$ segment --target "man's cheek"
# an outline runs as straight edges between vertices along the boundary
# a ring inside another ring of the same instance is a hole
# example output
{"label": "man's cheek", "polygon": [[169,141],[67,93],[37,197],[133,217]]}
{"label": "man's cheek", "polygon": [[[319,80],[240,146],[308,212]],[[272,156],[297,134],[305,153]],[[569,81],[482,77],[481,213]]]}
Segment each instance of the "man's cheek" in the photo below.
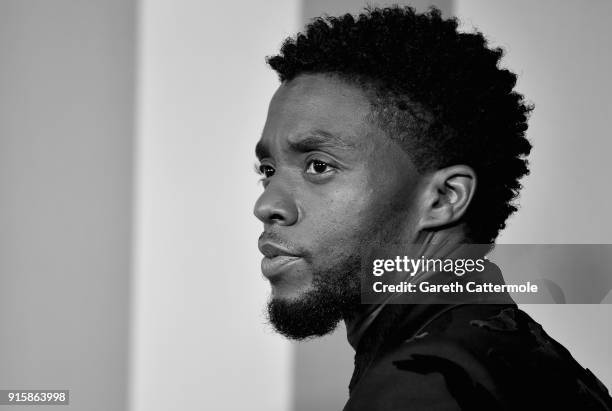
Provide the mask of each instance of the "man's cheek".
{"label": "man's cheek", "polygon": [[313,244],[322,254],[336,250],[341,250],[347,248],[352,248],[362,235],[363,226],[353,219],[348,219],[341,221],[332,221],[325,225],[321,226],[314,236]]}
{"label": "man's cheek", "polygon": [[359,256],[369,243],[370,238],[368,231],[359,226],[349,227],[344,226],[340,229],[327,231],[319,237],[315,244],[312,256],[312,261],[314,268],[318,270],[328,268],[348,259],[352,259],[355,255]]}
{"label": "man's cheek", "polygon": [[360,228],[370,223],[372,216],[376,214],[376,204],[372,201],[370,197],[366,197],[360,192],[358,193],[345,193],[345,197],[330,204],[326,205],[322,211],[324,216],[323,220],[327,221],[326,228],[330,229],[337,233],[351,233],[358,232]]}

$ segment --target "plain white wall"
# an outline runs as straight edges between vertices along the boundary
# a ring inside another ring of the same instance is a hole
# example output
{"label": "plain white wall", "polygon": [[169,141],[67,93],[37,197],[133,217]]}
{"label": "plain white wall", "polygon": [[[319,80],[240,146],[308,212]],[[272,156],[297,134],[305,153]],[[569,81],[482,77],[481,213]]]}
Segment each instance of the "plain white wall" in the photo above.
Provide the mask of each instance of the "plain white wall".
{"label": "plain white wall", "polygon": [[[504,47],[507,52],[503,65],[520,74],[517,88],[535,104],[528,133],[534,147],[531,156],[531,175],[526,178],[520,200],[520,210],[510,220],[507,228],[499,238],[499,243],[545,244],[612,243],[612,219],[609,212],[612,199],[610,188],[612,142],[609,121],[612,116],[612,82],[609,77],[612,72],[612,27],[608,21],[612,13],[612,1],[594,0],[586,2],[548,0],[528,1],[457,0],[455,10],[467,30],[476,27],[485,33],[492,44]],[[580,363],[591,370],[612,390],[612,304],[597,305],[530,305],[521,307],[539,321],[549,334],[566,346]],[[589,272],[578,272],[584,279],[588,281]]]}
{"label": "plain white wall", "polygon": [[134,26],[134,2],[129,0],[84,1],[78,0],[1,0],[0,5],[0,388],[5,389],[70,389],[70,405],[66,409],[82,411],[125,410],[127,393],[128,309],[130,256]]}
{"label": "plain white wall", "polygon": [[263,312],[270,287],[260,274],[257,239],[263,228],[251,211],[261,189],[254,171],[254,147],[262,131],[269,100],[278,85],[275,74],[265,65],[264,56],[276,52],[282,39],[297,29],[299,2],[283,0],[260,2],[163,1],[145,0],[140,4],[138,124],[135,219],[134,316],[132,354],[132,411],[147,411],[179,409],[286,411],[289,407],[292,389],[290,346],[264,324]]}

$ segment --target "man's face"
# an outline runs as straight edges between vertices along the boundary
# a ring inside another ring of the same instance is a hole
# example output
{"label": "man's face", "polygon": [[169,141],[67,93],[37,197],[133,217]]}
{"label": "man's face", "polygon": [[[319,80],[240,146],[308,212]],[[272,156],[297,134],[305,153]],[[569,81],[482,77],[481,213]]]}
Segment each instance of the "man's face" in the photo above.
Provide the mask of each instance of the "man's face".
{"label": "man's face", "polygon": [[257,146],[257,153],[264,175],[264,191],[255,204],[254,213],[265,225],[258,244],[265,257],[262,261],[262,273],[271,282],[272,292],[270,306],[271,322],[284,334],[296,338],[326,333],[359,302],[359,273],[362,257],[373,248],[394,241],[411,241],[415,236],[414,228],[417,215],[414,199],[420,177],[407,153],[366,118],[370,113],[370,102],[360,88],[332,76],[315,74],[299,76],[281,85],[272,99],[262,137]]}

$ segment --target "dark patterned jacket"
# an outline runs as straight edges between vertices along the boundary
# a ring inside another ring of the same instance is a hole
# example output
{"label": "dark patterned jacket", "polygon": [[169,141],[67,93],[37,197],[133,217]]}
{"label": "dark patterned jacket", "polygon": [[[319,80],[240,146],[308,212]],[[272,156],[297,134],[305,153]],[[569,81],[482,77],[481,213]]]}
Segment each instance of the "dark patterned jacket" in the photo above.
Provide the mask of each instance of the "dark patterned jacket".
{"label": "dark patterned jacket", "polygon": [[391,305],[386,307],[360,341],[355,355],[355,370],[349,386],[350,397],[343,411],[457,410],[612,410],[612,400],[605,386],[588,370],[579,365],[565,348],[546,334],[540,325],[514,304],[492,305],[463,304],[453,305],[435,305]]}

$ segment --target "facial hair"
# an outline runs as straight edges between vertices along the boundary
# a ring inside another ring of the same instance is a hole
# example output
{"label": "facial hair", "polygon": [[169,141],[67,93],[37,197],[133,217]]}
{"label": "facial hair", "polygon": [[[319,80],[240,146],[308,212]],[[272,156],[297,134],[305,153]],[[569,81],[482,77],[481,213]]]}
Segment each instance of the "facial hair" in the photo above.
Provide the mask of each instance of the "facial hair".
{"label": "facial hair", "polygon": [[326,335],[333,332],[342,319],[350,321],[359,317],[363,307],[361,303],[361,289],[364,258],[373,250],[397,242],[404,229],[405,214],[402,207],[396,206],[374,214],[369,222],[368,226],[362,226],[363,230],[355,235],[361,239],[352,248],[352,252],[342,254],[334,257],[336,263],[323,269],[313,269],[312,288],[296,299],[270,299],[267,307],[269,323],[281,334],[290,339],[299,340]]}
{"label": "facial hair", "polygon": [[360,277],[361,267],[361,255],[351,255],[344,258],[337,264],[324,270],[314,271],[313,276],[312,288],[296,299],[270,299],[267,308],[269,321],[276,331],[290,339],[297,340],[326,335],[334,330],[340,321],[355,312],[361,301]]}

